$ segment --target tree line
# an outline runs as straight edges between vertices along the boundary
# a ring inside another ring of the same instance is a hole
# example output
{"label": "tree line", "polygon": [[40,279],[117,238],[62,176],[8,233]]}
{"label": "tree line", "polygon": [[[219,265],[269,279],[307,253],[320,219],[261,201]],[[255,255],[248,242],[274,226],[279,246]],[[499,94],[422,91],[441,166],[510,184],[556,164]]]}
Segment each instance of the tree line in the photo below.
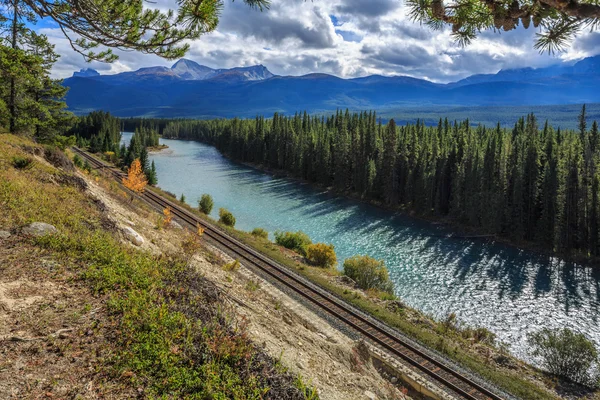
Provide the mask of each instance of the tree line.
{"label": "tree line", "polygon": [[145,121],[140,121],[140,125],[134,128],[134,132],[128,146],[122,143],[121,121],[107,112],[95,111],[87,115],[79,117],[68,133],[76,138],[76,142],[79,147],[86,148],[94,153],[101,153],[112,162],[123,167],[130,167],[135,159],[139,159],[148,183],[154,186],[157,182],[156,168],[154,162],[150,163],[147,148],[159,145],[159,134],[154,125]]}
{"label": "tree line", "polygon": [[398,207],[422,215],[448,219],[458,224],[507,238],[517,243],[530,242],[557,253],[589,257],[598,256],[600,249],[599,225],[600,141],[597,122],[588,123],[584,106],[579,117],[579,130],[557,130],[546,122],[541,127],[533,113],[517,120],[512,129],[471,125],[468,120],[459,122],[440,119],[437,126],[426,126],[422,121],[398,127],[392,119],[385,125],[378,121],[375,112],[354,113],[339,111],[329,116],[311,116],[305,113],[287,117],[276,113],[272,119],[257,117],[252,119],[212,120],[171,120],[162,131],[165,138],[193,139],[214,145],[229,157],[273,169],[284,170],[299,178],[376,201],[392,208]]}

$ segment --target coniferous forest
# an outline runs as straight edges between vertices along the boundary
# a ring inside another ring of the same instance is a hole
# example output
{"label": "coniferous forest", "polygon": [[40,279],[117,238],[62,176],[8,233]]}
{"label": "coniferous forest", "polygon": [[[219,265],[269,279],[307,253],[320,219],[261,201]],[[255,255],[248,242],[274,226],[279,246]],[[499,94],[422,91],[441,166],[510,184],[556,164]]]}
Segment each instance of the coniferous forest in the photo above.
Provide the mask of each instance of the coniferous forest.
{"label": "coniferous forest", "polygon": [[400,207],[420,215],[446,219],[478,231],[498,235],[519,244],[530,243],[556,253],[582,257],[596,257],[600,253],[599,232],[600,140],[597,122],[587,123],[584,106],[579,117],[579,130],[561,130],[539,122],[533,114],[519,119],[512,128],[473,126],[468,121],[456,122],[441,119],[435,127],[426,126],[421,122],[398,127],[392,119],[384,126],[373,112],[350,113],[340,111],[328,117],[299,114],[289,117],[276,114],[271,118],[216,120],[172,120],[163,128],[163,137],[196,140],[211,144],[233,159],[261,165],[267,168],[284,170],[299,178],[379,202],[391,208]]}
{"label": "coniferous forest", "polygon": [[128,146],[121,144],[121,124],[119,119],[107,112],[95,111],[86,116],[79,117],[69,133],[74,136],[79,147],[86,148],[94,153],[103,153],[105,157],[125,168],[129,167],[135,159],[139,159],[149,184],[153,185],[157,183],[156,169],[154,163],[150,164],[147,147],[159,146],[159,134],[154,125],[145,121],[136,127]]}

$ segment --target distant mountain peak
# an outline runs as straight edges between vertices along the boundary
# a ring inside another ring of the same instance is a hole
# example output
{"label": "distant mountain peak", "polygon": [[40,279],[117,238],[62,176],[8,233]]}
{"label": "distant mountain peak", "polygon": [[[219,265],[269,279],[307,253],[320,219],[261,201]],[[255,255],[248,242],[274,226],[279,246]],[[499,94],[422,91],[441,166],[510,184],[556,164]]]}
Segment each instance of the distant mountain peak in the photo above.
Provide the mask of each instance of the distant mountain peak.
{"label": "distant mountain peak", "polygon": [[83,69],[83,68],[79,70],[81,71],[76,71],[73,73],[73,77],[92,77],[101,75],[94,69],[90,68]]}
{"label": "distant mountain peak", "polygon": [[183,58],[174,63],[170,70],[177,76],[183,79],[188,80],[202,80],[207,79],[214,74],[214,69],[201,65],[193,61],[188,59]]}

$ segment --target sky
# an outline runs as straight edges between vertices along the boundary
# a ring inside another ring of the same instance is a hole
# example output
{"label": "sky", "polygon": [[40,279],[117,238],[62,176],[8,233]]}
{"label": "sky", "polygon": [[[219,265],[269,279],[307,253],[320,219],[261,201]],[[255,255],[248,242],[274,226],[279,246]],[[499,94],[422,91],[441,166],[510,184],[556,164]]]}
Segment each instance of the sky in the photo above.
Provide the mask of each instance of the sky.
{"label": "sky", "polygon": [[[384,75],[405,75],[437,82],[452,82],[476,73],[495,73],[501,69],[528,67],[541,67],[562,62],[571,62],[586,57],[600,54],[600,32],[581,34],[567,51],[554,56],[539,53],[533,47],[536,29],[518,29],[508,32],[484,32],[469,46],[462,48],[453,42],[447,29],[435,31],[409,20],[406,9],[401,0],[272,0],[270,9],[262,12],[250,9],[241,1],[231,2],[226,0],[217,30],[190,43],[191,47],[185,58],[213,68],[226,68],[262,64],[276,75],[300,75],[318,72],[349,78],[375,74]],[[38,23],[36,30],[47,35],[61,57],[52,70],[53,77],[65,78],[81,68],[94,68],[102,74],[112,74],[157,65],[170,66],[176,61],[130,51],[115,51],[121,58],[112,64],[95,62],[86,63],[81,55],[74,52],[56,25],[45,20]],[[176,0],[156,0],[151,6],[164,9],[176,7]]]}

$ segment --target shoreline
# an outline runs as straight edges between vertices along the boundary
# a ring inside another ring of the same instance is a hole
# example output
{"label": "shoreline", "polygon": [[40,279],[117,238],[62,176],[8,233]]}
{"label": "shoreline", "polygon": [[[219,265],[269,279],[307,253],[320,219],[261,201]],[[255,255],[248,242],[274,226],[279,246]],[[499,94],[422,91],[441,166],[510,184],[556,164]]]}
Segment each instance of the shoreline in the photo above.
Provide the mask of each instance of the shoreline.
{"label": "shoreline", "polygon": [[376,200],[364,197],[349,191],[340,192],[331,187],[326,187],[320,184],[305,180],[283,170],[272,169],[261,164],[239,161],[220,151],[213,144],[191,139],[170,138],[163,139],[197,142],[214,147],[224,157],[230,161],[256,170],[276,178],[285,178],[323,191],[328,194],[349,199],[400,215],[446,228],[453,234],[447,238],[492,241],[520,250],[529,251],[535,253],[539,256],[553,258],[566,263],[572,263],[579,267],[596,269],[600,267],[600,257],[592,258],[583,257],[579,255],[567,255],[549,250],[534,243],[526,242],[519,242],[479,229],[467,226],[449,218],[441,217],[436,217],[418,214],[400,206],[396,207],[387,206]]}

